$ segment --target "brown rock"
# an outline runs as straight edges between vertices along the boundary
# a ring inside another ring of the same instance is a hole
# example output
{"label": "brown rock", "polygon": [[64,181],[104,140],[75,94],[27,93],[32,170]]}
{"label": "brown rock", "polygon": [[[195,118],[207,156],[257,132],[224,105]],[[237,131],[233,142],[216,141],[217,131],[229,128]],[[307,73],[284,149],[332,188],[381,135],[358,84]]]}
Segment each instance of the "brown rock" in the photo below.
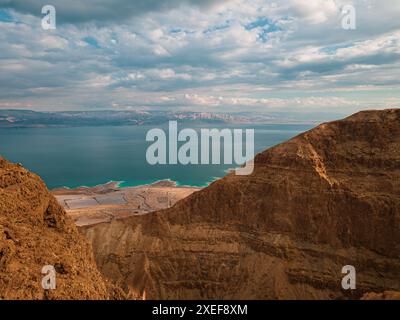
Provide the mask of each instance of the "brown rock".
{"label": "brown rock", "polygon": [[[24,169],[19,165],[12,164],[0,157],[0,299],[109,299],[108,287],[98,271],[95,263],[90,245],[86,241],[78,232],[72,221],[67,217],[64,211],[49,192],[40,178]],[[44,290],[41,285],[42,277],[41,270],[44,265],[54,265],[56,272],[56,290]]]}
{"label": "brown rock", "polygon": [[362,300],[400,300],[400,292],[394,291],[384,291],[386,292],[379,293],[375,293],[373,292],[365,294],[362,298]]}
{"label": "brown rock", "polygon": [[[369,292],[400,291],[400,109],[361,112],[343,120],[326,123],[257,155],[253,174],[249,176],[238,176],[231,174],[181,201],[172,208],[148,215],[82,228],[83,232],[92,242],[97,263],[102,273],[132,294],[149,298],[186,299],[325,299],[359,298]],[[342,268],[346,265],[353,265],[357,271],[357,289],[346,291],[341,288]]]}

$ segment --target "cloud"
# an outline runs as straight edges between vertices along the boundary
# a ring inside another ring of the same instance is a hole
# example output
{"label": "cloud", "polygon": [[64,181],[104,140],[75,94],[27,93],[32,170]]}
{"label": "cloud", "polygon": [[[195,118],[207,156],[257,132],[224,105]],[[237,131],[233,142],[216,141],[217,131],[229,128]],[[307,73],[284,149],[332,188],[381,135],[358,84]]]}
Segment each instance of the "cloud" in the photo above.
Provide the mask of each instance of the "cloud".
{"label": "cloud", "polygon": [[[375,106],[395,105],[400,94],[400,28],[398,22],[400,7],[398,0],[388,0],[384,7],[376,0],[343,1],[339,0],[277,0],[273,2],[262,0],[198,1],[120,1],[93,0],[82,3],[77,1],[52,1],[57,10],[57,30],[46,31],[41,28],[41,1],[0,1],[0,69],[0,108],[9,105],[45,110],[92,109],[107,109],[115,105],[139,108],[214,108],[222,111],[288,109],[330,111],[334,109],[351,110]],[[342,5],[350,3],[355,6],[357,13],[357,30],[343,31],[340,21]]]}
{"label": "cloud", "polygon": [[338,14],[339,10],[338,4],[333,0],[312,0],[314,1],[306,0],[293,0],[289,1],[289,5],[290,11],[294,13],[296,17],[300,18],[302,20],[311,24],[319,24],[323,23],[327,21],[332,17]]}
{"label": "cloud", "polygon": [[[208,9],[227,0],[167,0],[163,1],[157,0],[115,0],[111,1],[107,0],[91,0],[81,1],[73,0],[69,1],[59,0],[52,0],[51,4],[56,8],[58,21],[62,23],[75,23],[94,22],[101,23],[113,21],[117,23],[130,18],[151,12],[169,10],[177,7],[186,5],[193,6],[203,9]],[[46,0],[0,0],[0,6],[9,9],[13,9],[19,12],[30,14],[36,16],[40,16],[42,7],[50,3]]]}

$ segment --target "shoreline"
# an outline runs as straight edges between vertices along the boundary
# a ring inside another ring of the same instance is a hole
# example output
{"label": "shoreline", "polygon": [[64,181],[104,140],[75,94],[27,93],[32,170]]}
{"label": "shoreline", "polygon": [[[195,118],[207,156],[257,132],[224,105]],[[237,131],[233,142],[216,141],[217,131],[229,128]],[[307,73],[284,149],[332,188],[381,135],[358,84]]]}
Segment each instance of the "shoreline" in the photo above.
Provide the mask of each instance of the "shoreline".
{"label": "shoreline", "polygon": [[82,187],[73,189],[59,188],[51,191],[59,203],[65,209],[67,214],[74,220],[76,225],[79,227],[101,223],[107,223],[112,221],[134,216],[140,216],[171,207],[178,201],[185,198],[191,194],[200,190],[203,188],[197,187],[179,186],[175,181],[167,180],[162,180],[151,184],[139,186],[127,187],[120,187],[120,182],[111,182],[93,187]]}
{"label": "shoreline", "polygon": [[207,182],[201,185],[197,184],[190,184],[184,183],[170,179],[164,179],[146,182],[138,184],[134,184],[124,181],[117,181],[111,180],[107,182],[91,186],[89,185],[83,185],[75,187],[70,187],[68,186],[56,187],[49,190],[53,193],[73,191],[81,191],[100,190],[98,189],[107,190],[120,190],[128,188],[158,187],[159,186],[165,187],[182,188],[197,188],[201,189],[206,187],[215,181],[224,178],[222,177],[214,177]]}

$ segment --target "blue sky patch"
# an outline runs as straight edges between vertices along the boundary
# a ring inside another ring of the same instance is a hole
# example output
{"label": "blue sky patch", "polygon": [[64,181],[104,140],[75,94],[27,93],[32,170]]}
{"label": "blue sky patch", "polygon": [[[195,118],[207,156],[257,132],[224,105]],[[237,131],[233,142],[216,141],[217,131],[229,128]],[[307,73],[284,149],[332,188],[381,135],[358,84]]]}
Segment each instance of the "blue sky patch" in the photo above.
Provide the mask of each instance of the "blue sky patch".
{"label": "blue sky patch", "polygon": [[16,22],[16,21],[12,15],[8,12],[6,10],[0,9],[0,21],[3,22]]}
{"label": "blue sky patch", "polygon": [[97,41],[94,37],[88,36],[82,39],[82,40],[88,44],[96,48],[101,48]]}
{"label": "blue sky patch", "polygon": [[252,22],[245,25],[245,27],[247,30],[251,30],[255,28],[262,27],[272,24],[269,20],[268,18],[264,17],[259,17],[258,19]]}
{"label": "blue sky patch", "polygon": [[330,54],[334,54],[336,53],[338,49],[348,48],[353,46],[355,44],[353,43],[343,43],[341,44],[337,44],[329,46],[324,47],[319,50],[319,52],[324,53]]}
{"label": "blue sky patch", "polygon": [[205,30],[204,33],[208,33],[212,32],[226,29],[230,27],[231,23],[231,21],[230,20],[226,20],[224,23],[217,25],[216,25]]}
{"label": "blue sky patch", "polygon": [[259,17],[259,18],[252,22],[247,24],[244,26],[246,30],[251,30],[256,28],[260,28],[261,29],[259,33],[259,38],[262,42],[266,42],[268,39],[268,34],[274,32],[281,31],[282,29],[276,24],[272,21],[266,17]]}

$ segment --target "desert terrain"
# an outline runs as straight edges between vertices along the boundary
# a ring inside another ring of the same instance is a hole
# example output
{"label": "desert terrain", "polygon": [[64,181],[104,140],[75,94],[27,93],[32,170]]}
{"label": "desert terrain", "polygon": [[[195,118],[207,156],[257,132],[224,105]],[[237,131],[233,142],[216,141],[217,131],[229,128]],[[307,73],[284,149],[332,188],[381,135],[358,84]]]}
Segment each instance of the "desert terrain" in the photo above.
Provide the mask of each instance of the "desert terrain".
{"label": "desert terrain", "polygon": [[194,187],[177,186],[173,181],[165,180],[148,185],[133,187],[128,187],[120,188],[116,182],[112,182],[94,187],[82,187],[74,189],[60,188],[52,191],[58,202],[63,206],[67,213],[75,222],[78,227],[93,225],[112,221],[133,216],[144,215],[158,210],[170,208],[178,201],[201,189]]}
{"label": "desert terrain", "polygon": [[[250,176],[238,176],[232,173],[179,201],[173,207],[148,214],[79,228],[92,245],[96,263],[102,275],[131,296],[144,296],[148,299],[319,299],[346,299],[379,298],[375,294],[388,298],[400,290],[400,222],[399,169],[400,109],[389,109],[381,111],[364,111],[341,120],[322,124],[311,130],[255,155],[255,171]],[[343,290],[341,283],[343,277],[342,267],[352,265],[357,271],[357,284],[355,290]]]}
{"label": "desert terrain", "polygon": [[[148,186],[121,188],[112,183],[94,188],[62,189],[49,191],[41,178],[19,165],[0,158],[0,299],[250,299],[261,300],[290,299],[330,300],[335,299],[398,299],[400,290],[400,109],[362,111],[344,119],[322,124],[287,141],[259,153],[255,158],[255,170],[250,176],[236,176],[234,172],[202,189],[178,187],[167,181]],[[42,266],[53,265],[57,275],[57,290],[47,290],[41,286]],[[343,266],[352,266],[356,271],[356,287],[349,290],[342,286]]]}

